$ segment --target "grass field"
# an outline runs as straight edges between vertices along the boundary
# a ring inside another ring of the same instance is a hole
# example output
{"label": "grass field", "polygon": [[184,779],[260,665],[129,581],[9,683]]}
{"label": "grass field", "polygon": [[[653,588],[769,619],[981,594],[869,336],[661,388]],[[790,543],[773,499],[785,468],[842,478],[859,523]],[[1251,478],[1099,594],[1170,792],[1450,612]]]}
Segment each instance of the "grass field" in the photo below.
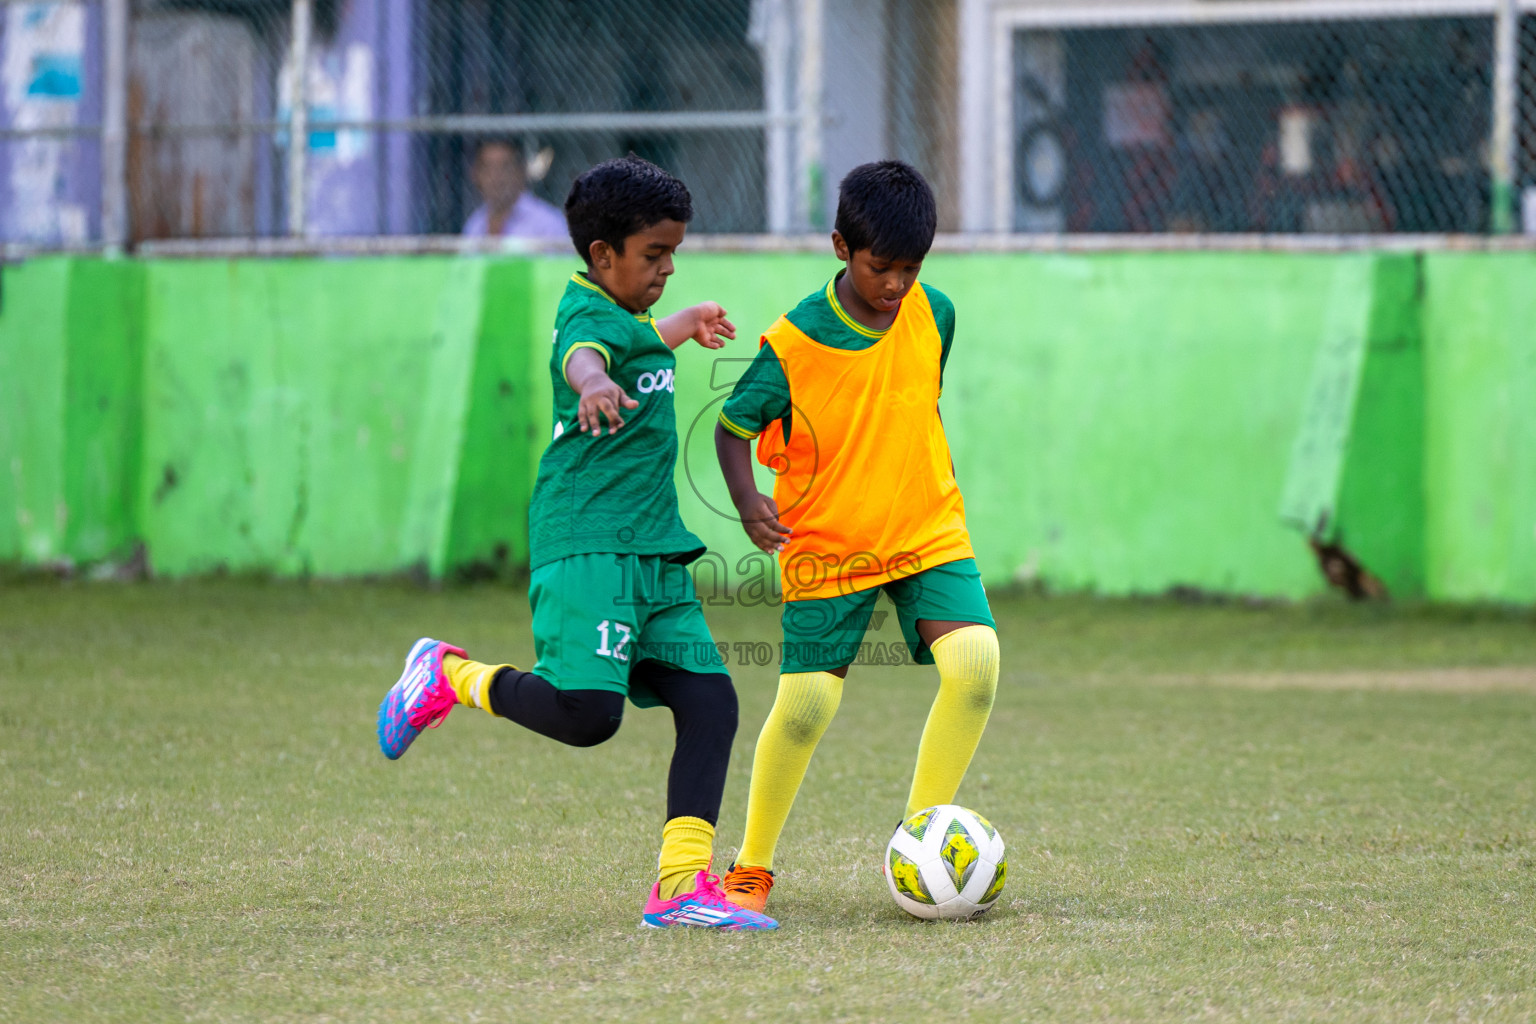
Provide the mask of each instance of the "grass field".
{"label": "grass field", "polygon": [[[777,934],[644,933],[635,926],[654,863],[671,729],[665,711],[636,712],[610,744],[572,751],[479,713],[460,711],[397,764],[378,754],[373,713],[408,644],[422,632],[454,639],[480,655],[529,659],[525,596],[499,587],[425,592],[402,585],[82,585],[20,582],[0,592],[0,1021],[85,1020],[1099,1020],[1130,1019],[1529,1020],[1536,1012],[1536,619],[1530,614],[1315,605],[1269,607],[998,597],[1005,668],[996,711],[960,798],[996,822],[1010,845],[1009,886],[995,911],[973,925],[919,924],[894,909],[877,869],[880,850],[899,811],[935,676],[912,668],[856,668],[780,848]],[[773,668],[734,667],[744,713],[720,833],[724,860],[739,839],[752,745],[772,698]],[[762,608],[711,611],[720,640],[776,640],[776,616]]]}

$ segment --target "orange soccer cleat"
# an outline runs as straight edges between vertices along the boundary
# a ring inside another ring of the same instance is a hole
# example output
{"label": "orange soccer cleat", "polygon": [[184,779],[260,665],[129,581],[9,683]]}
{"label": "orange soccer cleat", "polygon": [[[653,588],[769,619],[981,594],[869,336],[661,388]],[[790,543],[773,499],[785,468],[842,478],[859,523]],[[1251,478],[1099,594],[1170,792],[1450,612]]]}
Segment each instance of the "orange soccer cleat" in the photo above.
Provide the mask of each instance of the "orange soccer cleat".
{"label": "orange soccer cleat", "polygon": [[746,866],[738,866],[733,864],[721,882],[727,899],[737,906],[760,913],[764,911],[769,893],[774,883],[773,873],[765,868]]}

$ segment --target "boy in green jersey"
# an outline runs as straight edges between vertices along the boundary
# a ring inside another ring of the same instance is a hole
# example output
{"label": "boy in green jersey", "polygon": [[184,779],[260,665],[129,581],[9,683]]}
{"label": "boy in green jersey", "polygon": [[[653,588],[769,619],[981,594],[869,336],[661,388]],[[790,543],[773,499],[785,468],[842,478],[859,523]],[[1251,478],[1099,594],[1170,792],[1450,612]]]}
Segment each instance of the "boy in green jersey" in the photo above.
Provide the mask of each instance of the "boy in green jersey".
{"label": "boy in green jersey", "polygon": [[660,298],[693,209],[686,186],[659,168],[633,155],[597,165],[576,179],[564,207],[572,238],[588,269],[572,276],[557,311],[550,366],[555,416],[530,505],[532,625],[537,662],[531,671],[469,660],[464,651],[427,637],[417,641],[379,710],[379,741],[386,756],[397,759],[424,728],[435,727],[458,704],[476,707],[572,746],[594,746],[616,734],[627,698],[640,707],[667,706],[677,728],[657,878],[641,920],[653,927],[696,926],[735,930],[776,928],[773,920],[729,903],[708,869],[737,715],[736,693],[705,622],[687,567],[705,547],[681,522],[673,477],[678,445],[673,404],[675,349],[691,338],[712,349],[736,334],[722,307],[709,301],[656,321],[649,309]]}

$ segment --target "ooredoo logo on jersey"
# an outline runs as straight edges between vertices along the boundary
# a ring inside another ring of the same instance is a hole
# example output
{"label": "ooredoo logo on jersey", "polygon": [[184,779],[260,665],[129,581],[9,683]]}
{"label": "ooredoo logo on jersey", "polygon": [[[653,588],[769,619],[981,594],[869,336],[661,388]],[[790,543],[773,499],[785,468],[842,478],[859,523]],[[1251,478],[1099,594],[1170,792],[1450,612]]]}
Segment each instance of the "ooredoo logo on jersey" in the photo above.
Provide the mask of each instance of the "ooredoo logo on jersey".
{"label": "ooredoo logo on jersey", "polygon": [[674,393],[674,386],[675,370],[668,368],[652,372],[645,372],[638,377],[636,385],[637,391],[643,394],[663,390]]}

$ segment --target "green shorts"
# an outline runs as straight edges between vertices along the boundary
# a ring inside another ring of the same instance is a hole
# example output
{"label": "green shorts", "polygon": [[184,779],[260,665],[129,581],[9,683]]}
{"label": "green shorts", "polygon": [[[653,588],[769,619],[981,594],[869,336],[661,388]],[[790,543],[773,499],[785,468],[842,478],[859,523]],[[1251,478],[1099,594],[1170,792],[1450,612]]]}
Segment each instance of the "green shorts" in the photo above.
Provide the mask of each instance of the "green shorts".
{"label": "green shorts", "polygon": [[[917,664],[933,664],[933,656],[917,632],[917,620],[960,621],[996,627],[974,559],[967,558],[928,569],[897,581],[844,596],[785,602],[782,617],[784,640],[781,652],[781,673],[829,671],[858,661],[866,629],[870,625],[878,595],[883,591],[895,607],[900,628],[908,653]],[[872,659],[879,647],[879,662],[895,662],[886,642],[876,640],[869,651]]]}
{"label": "green shorts", "polygon": [[541,566],[531,572],[530,599],[537,663],[531,670],[561,690],[600,689],[624,693],[639,708],[661,704],[636,668],[645,660],[701,674],[725,672],[724,661],[709,631],[687,567],[655,556],[612,553],[573,555]]}

